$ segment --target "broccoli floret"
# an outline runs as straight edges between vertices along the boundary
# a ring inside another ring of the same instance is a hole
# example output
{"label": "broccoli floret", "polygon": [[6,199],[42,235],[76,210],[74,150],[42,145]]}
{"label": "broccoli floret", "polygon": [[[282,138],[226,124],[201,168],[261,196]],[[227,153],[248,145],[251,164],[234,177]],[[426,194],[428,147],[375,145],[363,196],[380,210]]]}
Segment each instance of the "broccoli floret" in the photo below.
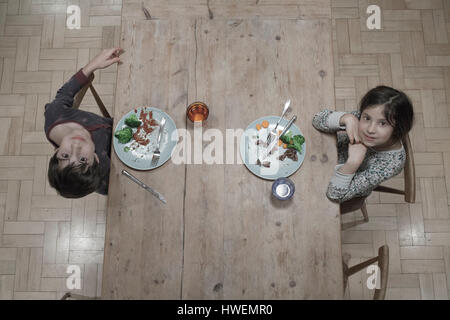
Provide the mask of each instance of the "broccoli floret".
{"label": "broccoli floret", "polygon": [[124,144],[130,141],[131,140],[133,135],[132,130],[130,127],[126,127],[122,129],[117,131],[116,130],[115,137],[117,137],[119,142],[123,144]]}
{"label": "broccoli floret", "polygon": [[301,135],[297,135],[292,137],[292,132],[289,131],[287,134],[285,134],[280,138],[283,143],[287,144],[287,148],[290,149],[295,149],[301,153],[302,151],[302,146],[305,141],[305,138]]}
{"label": "broccoli floret", "polygon": [[129,126],[130,127],[136,128],[137,127],[141,124],[141,121],[137,118],[136,114],[132,114],[131,116],[125,119],[125,124]]}

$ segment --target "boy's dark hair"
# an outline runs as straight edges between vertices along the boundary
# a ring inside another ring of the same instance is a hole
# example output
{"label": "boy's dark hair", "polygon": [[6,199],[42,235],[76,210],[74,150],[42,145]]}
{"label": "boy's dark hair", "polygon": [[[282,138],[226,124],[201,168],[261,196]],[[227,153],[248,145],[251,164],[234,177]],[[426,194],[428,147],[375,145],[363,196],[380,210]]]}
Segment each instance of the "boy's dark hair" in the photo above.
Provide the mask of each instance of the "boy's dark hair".
{"label": "boy's dark hair", "polygon": [[395,141],[399,141],[409,132],[412,127],[414,119],[414,115],[412,103],[406,94],[393,88],[386,86],[377,86],[366,93],[364,97],[361,99],[360,106],[360,112],[362,112],[369,107],[377,105],[384,105],[384,115],[389,124],[393,126],[393,137]]}
{"label": "boy's dark hair", "polygon": [[51,158],[49,162],[48,177],[50,185],[57,190],[60,195],[66,198],[81,198],[95,191],[98,187],[101,180],[99,167],[98,163],[95,159],[92,165],[88,167],[87,164],[83,164],[76,166],[72,163],[60,170],[56,152]]}

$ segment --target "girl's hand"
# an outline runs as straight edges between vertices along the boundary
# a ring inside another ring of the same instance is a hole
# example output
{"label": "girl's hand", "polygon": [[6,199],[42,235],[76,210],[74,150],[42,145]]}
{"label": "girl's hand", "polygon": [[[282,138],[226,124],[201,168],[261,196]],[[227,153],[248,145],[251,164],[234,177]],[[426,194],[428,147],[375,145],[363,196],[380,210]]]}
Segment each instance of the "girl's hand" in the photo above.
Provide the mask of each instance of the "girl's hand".
{"label": "girl's hand", "polygon": [[119,56],[125,51],[120,48],[111,48],[104,50],[100,53],[91,61],[86,65],[83,69],[84,74],[88,77],[93,72],[98,69],[102,69],[107,67],[115,63],[121,63]]}
{"label": "girl's hand", "polygon": [[359,121],[357,117],[352,114],[344,114],[340,119],[339,123],[346,126],[346,132],[349,138],[350,142],[350,144],[358,143],[361,141],[359,137],[358,132]]}
{"label": "girl's hand", "polygon": [[349,144],[348,147],[348,153],[349,155],[347,160],[343,166],[339,169],[339,171],[345,174],[354,174],[358,169],[361,165],[365,157],[367,149],[367,147],[361,143],[357,143],[355,144]]}
{"label": "girl's hand", "polygon": [[364,144],[360,143],[357,143],[353,144],[349,144],[348,147],[348,159],[347,161],[359,166],[360,166],[364,159],[367,151],[367,147]]}

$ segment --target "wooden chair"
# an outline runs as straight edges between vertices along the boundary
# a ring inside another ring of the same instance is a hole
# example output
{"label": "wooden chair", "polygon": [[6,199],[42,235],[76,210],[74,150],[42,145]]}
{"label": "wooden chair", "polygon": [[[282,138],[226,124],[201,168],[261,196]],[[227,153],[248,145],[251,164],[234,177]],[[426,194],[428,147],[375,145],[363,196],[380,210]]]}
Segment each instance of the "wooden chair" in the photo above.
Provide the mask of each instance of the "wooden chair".
{"label": "wooden chair", "polygon": [[83,99],[88,88],[90,89],[101,112],[103,116],[107,118],[111,118],[111,117],[105,106],[102,101],[95,89],[92,83],[95,77],[93,73],[89,76],[89,82],[85,84],[75,96],[74,98],[74,102],[72,106],[72,108],[78,109]]}
{"label": "wooden chair", "polygon": [[384,300],[386,293],[388,280],[389,266],[389,247],[386,245],[384,245],[378,249],[378,256],[356,265],[349,268],[345,263],[343,263],[344,275],[344,291],[347,286],[348,281],[348,277],[360,271],[377,262],[380,270],[380,289],[376,288],[373,299],[376,300]]}
{"label": "wooden chair", "polygon": [[[383,186],[379,186],[374,189],[374,191],[390,193],[397,194],[403,194],[405,197],[405,201],[409,203],[414,203],[416,194],[415,177],[415,171],[413,153],[410,140],[408,133],[402,140],[406,155],[406,160],[404,168],[404,190],[401,190],[389,187]],[[361,209],[364,217],[365,222],[369,221],[368,214],[365,201],[366,197],[358,197],[347,201],[340,204],[340,210],[341,214],[345,214],[351,212]]]}
{"label": "wooden chair", "polygon": [[60,299],[63,300],[100,300],[100,297],[90,297],[77,294],[75,294],[68,292]]}

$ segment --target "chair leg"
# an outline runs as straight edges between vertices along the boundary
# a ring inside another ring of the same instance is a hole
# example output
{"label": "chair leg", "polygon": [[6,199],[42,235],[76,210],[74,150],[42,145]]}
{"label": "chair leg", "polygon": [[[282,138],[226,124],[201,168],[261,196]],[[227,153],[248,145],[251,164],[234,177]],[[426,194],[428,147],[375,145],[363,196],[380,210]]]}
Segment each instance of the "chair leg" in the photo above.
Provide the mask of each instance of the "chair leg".
{"label": "chair leg", "polygon": [[368,214],[366,206],[366,202],[364,200],[363,206],[362,204],[361,210],[363,214],[364,218],[364,221],[368,222],[369,220]]}
{"label": "chair leg", "polygon": [[94,297],[84,296],[79,294],[75,294],[68,292],[60,299],[63,300],[98,300],[101,298],[99,297]]}
{"label": "chair leg", "polygon": [[344,294],[347,288],[348,280],[348,268],[349,270],[348,266],[344,260],[343,263],[343,282]]}

